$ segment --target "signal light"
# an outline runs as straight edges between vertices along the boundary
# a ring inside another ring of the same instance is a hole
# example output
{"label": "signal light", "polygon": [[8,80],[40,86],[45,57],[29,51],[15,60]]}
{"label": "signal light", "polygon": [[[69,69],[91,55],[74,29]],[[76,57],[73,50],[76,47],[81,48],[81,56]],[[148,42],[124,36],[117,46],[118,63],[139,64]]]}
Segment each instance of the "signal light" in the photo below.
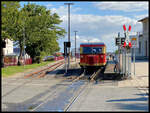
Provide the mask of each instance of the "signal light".
{"label": "signal light", "polygon": [[126,47],[126,43],[125,41],[123,47]]}
{"label": "signal light", "polygon": [[132,45],[131,42],[129,42],[129,46],[131,49]]}
{"label": "signal light", "polygon": [[131,31],[131,25],[129,25],[128,31]]}
{"label": "signal light", "polygon": [[123,27],[124,31],[126,31],[126,27],[124,23]]}

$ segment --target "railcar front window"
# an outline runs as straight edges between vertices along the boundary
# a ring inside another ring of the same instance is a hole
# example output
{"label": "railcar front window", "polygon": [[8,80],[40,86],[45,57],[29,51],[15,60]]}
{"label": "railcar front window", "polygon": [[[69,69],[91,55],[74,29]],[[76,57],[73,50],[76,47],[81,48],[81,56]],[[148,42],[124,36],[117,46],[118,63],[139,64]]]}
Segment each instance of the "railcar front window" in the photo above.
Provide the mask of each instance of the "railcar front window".
{"label": "railcar front window", "polygon": [[98,54],[102,53],[102,48],[100,47],[83,47],[82,50],[84,50],[80,53],[89,54]]}
{"label": "railcar front window", "polygon": [[93,48],[92,50],[93,54],[97,54],[102,53],[102,48]]}
{"label": "railcar front window", "polygon": [[88,54],[92,54],[92,48],[90,47],[83,47],[83,53]]}

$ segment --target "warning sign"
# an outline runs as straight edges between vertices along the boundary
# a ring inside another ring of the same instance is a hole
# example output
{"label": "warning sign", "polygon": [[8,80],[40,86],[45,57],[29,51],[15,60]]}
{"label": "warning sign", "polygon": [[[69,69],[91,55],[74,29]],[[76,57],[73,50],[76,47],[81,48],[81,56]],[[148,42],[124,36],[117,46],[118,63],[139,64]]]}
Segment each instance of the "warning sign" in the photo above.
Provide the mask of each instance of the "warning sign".
{"label": "warning sign", "polygon": [[136,37],[131,37],[131,40],[132,48],[138,48],[138,38]]}

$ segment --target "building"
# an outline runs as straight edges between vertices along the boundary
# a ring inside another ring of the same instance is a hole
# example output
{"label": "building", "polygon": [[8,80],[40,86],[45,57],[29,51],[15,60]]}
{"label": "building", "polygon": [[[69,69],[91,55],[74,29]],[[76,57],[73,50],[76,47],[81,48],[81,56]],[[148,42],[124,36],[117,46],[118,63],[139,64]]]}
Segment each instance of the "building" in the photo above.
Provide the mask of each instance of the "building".
{"label": "building", "polygon": [[[13,48],[14,54],[17,56],[19,56],[20,52],[20,48]],[[25,54],[25,59],[31,58],[30,57],[26,52]],[[24,51],[22,54],[23,58],[24,56]]]}
{"label": "building", "polygon": [[3,48],[4,54],[4,55],[13,54],[13,41],[12,41],[9,39],[5,39],[6,44],[6,48]]}
{"label": "building", "polygon": [[[142,33],[138,33],[138,35],[129,36],[131,37],[129,38],[133,37],[137,37],[138,39],[138,48],[135,49],[135,55],[136,59],[148,59],[149,57],[149,17],[146,17],[140,20],[138,20],[138,22],[142,22]],[[133,47],[131,51],[132,51],[132,58],[133,56]]]}
{"label": "building", "polygon": [[143,34],[139,35],[139,52],[140,56],[143,56],[147,58],[149,57],[149,17],[145,17],[147,18],[144,18],[138,21],[138,22],[142,22],[143,27],[141,28],[143,28],[142,33]]}

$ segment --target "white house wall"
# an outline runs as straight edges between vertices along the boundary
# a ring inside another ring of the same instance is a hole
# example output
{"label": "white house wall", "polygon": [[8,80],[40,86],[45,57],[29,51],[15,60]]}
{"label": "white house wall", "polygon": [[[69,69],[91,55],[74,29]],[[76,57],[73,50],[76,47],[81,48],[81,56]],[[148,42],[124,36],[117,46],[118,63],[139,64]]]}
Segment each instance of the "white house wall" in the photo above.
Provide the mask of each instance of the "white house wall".
{"label": "white house wall", "polygon": [[[144,47],[142,47],[146,50],[145,44],[146,46],[145,41],[147,41],[147,56],[149,56],[149,45],[148,47],[149,43],[149,35],[148,37],[149,31],[149,21],[147,20],[148,21],[143,21],[143,35],[144,43],[143,41],[144,46],[143,44]],[[144,54],[145,57],[146,55],[146,51],[145,50],[143,54]]]}
{"label": "white house wall", "polygon": [[[139,48],[136,48],[135,50],[135,54],[138,58],[138,56],[144,57],[146,57],[144,56],[149,57],[149,34],[148,36],[149,32],[149,19],[148,19],[141,21],[143,26],[142,27],[143,31],[142,29],[142,36],[140,36],[138,37],[139,41],[140,43],[141,41],[141,51],[139,54]],[[147,42],[147,56],[146,53],[146,40]],[[131,50],[133,51],[133,49]],[[133,52],[132,53],[133,56]]]}
{"label": "white house wall", "polygon": [[6,48],[4,48],[4,55],[10,54],[13,53],[13,41],[9,40],[11,39],[7,39],[5,40],[6,44]]}

